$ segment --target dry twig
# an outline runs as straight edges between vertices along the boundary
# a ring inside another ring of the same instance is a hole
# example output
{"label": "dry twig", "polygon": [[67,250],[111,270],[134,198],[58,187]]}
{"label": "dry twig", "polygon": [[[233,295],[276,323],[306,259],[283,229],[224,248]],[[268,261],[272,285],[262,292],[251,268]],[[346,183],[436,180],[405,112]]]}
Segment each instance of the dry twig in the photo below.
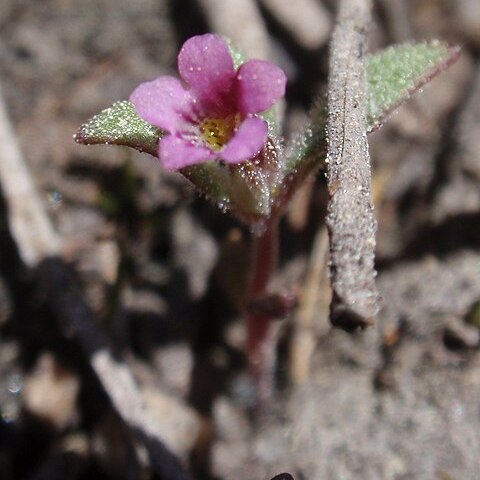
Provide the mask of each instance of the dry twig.
{"label": "dry twig", "polygon": [[321,226],[316,233],[314,244],[309,262],[309,267],[303,287],[298,309],[295,318],[294,331],[291,343],[290,354],[290,374],[292,381],[298,384],[304,384],[309,379],[311,358],[314,351],[317,338],[325,334],[328,330],[328,306],[330,299],[330,290],[327,284],[327,266],[328,238],[325,226]]}
{"label": "dry twig", "polygon": [[376,224],[371,199],[371,173],[366,128],[366,82],[363,58],[365,39],[365,31],[370,20],[371,1],[367,0],[343,0],[340,4],[337,26],[334,31],[331,48],[328,102],[327,134],[328,138],[327,175],[330,198],[328,209],[327,224],[330,236],[330,262],[333,293],[331,308],[331,319],[333,324],[349,329],[368,326],[378,309],[378,295],[375,285],[374,253]]}
{"label": "dry twig", "polygon": [[12,127],[9,121],[6,108],[1,91],[0,92],[0,178],[4,195],[8,204],[9,220],[10,229],[13,237],[16,241],[22,259],[29,268],[37,265],[41,259],[47,256],[58,254],[61,247],[61,240],[55,232],[43,207],[42,199],[38,193],[32,178],[24,161]]}

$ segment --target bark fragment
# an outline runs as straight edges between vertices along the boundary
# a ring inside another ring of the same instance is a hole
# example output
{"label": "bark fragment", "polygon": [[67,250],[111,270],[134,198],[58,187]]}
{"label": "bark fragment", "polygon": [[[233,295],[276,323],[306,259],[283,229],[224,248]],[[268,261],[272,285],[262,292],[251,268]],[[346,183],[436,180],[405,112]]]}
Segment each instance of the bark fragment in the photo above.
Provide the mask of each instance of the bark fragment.
{"label": "bark fragment", "polygon": [[350,330],[369,326],[378,310],[378,295],[375,285],[374,251],[376,226],[371,197],[371,174],[366,125],[366,100],[367,88],[363,57],[366,29],[370,20],[371,1],[343,0],[340,5],[337,23],[333,36],[331,47],[328,105],[327,134],[328,139],[327,176],[330,199],[328,207],[327,224],[330,236],[330,267],[333,295],[331,306],[331,324]]}

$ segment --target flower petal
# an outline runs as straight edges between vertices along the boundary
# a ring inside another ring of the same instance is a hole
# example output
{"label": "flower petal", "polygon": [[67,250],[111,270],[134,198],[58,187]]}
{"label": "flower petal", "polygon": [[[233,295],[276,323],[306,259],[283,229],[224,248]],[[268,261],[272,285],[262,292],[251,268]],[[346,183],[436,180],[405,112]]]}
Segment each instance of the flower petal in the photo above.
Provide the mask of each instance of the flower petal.
{"label": "flower petal", "polygon": [[194,109],[195,102],[190,92],[184,89],[181,82],[176,78],[167,76],[163,76],[149,82],[142,83],[134,90],[130,96],[130,101],[134,104],[137,114],[144,120],[168,132],[173,133],[183,129],[186,124],[191,124],[195,116]]}
{"label": "flower petal", "polygon": [[239,67],[236,77],[235,85],[237,96],[237,107],[243,115],[262,112],[268,109],[279,99],[285,94],[286,80],[286,76],[281,68],[269,62],[260,60],[250,60]]}
{"label": "flower petal", "polygon": [[178,56],[178,68],[181,78],[190,86],[196,97],[211,105],[221,105],[225,100],[226,95],[230,92],[235,75],[233,61],[227,45],[225,41],[221,36],[212,34],[204,34],[206,35],[195,36],[187,40],[182,47]]}
{"label": "flower petal", "polygon": [[206,161],[215,159],[217,156],[213,151],[205,147],[194,144],[176,135],[170,135],[161,139],[159,143],[159,158],[163,166],[168,170],[177,170],[190,165],[202,163]]}
{"label": "flower petal", "polygon": [[265,143],[267,135],[268,127],[267,122],[259,118],[253,117],[247,119],[242,122],[234,136],[219,153],[219,157],[229,163],[238,163],[249,159],[256,155],[261,150]]}

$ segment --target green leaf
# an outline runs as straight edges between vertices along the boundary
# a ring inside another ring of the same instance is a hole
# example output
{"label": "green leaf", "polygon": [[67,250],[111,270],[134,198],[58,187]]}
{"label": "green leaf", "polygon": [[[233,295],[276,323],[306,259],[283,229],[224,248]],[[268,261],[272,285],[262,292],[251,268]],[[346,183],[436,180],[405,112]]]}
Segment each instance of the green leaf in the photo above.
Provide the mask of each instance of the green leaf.
{"label": "green leaf", "polygon": [[143,120],[138,116],[132,103],[128,101],[120,101],[115,103],[110,107],[102,111],[83,124],[75,136],[75,141],[79,143],[87,145],[100,144],[111,144],[127,146],[152,155],[157,157],[158,142],[163,134],[160,130]]}
{"label": "green leaf", "polygon": [[327,111],[323,102],[317,102],[310,115],[311,121],[309,125],[300,133],[293,137],[286,151],[285,171],[289,173],[301,168],[301,174],[307,168],[304,164],[316,163],[322,160],[326,152],[325,129]]}
{"label": "green leaf", "polygon": [[237,69],[244,63],[248,60],[243,53],[244,52],[241,52],[230,38],[226,36],[223,36],[223,38],[227,44],[230,54],[232,58],[235,70]]}
{"label": "green leaf", "polygon": [[[393,111],[413,93],[456,61],[459,55],[459,48],[449,46],[436,40],[432,42],[413,45],[409,44],[390,47],[376,54],[366,56],[366,72],[368,85],[367,114],[367,126],[369,133],[379,127],[389,114]],[[301,132],[294,136],[285,153],[283,186],[279,189],[278,195],[290,196],[306,177],[321,165],[325,158],[326,151],[325,134],[326,113],[325,102],[318,101],[312,110],[310,124]]]}
{"label": "green leaf", "polygon": [[433,41],[429,43],[399,45],[388,48],[376,54],[367,56],[365,65],[369,92],[367,107],[368,130],[373,131],[381,125],[387,116],[409,97],[413,93],[440,73],[453,63],[459,57],[459,48],[451,47],[439,41]]}
{"label": "green leaf", "polygon": [[214,203],[223,211],[225,211],[232,207],[229,194],[227,191],[229,183],[228,176],[229,176],[227,168],[217,161],[213,161],[197,165],[186,167],[181,170],[181,174],[191,182],[199,192],[207,197],[210,201]]}
{"label": "green leaf", "polygon": [[285,150],[282,171],[282,180],[274,193],[275,201],[278,204],[285,205],[296,190],[308,176],[320,167],[325,160],[327,147],[325,131],[326,117],[327,113],[324,101],[317,100],[310,114],[310,123],[302,130],[292,137]]}

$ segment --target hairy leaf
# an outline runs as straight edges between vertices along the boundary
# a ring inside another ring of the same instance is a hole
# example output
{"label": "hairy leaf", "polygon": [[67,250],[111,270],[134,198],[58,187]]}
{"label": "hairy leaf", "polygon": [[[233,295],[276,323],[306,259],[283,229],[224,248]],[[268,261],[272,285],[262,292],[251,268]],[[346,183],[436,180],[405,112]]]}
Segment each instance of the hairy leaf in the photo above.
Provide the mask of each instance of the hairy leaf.
{"label": "hairy leaf", "polygon": [[137,114],[132,103],[128,101],[120,101],[115,103],[110,107],[102,111],[83,124],[75,136],[75,141],[79,143],[87,145],[100,144],[111,144],[127,146],[152,155],[157,156],[158,142],[163,134],[160,130],[140,118]]}
{"label": "hairy leaf", "polygon": [[366,70],[368,86],[367,118],[369,131],[375,130],[382,124],[386,117],[413,93],[440,73],[456,60],[459,55],[459,48],[451,47],[439,41],[434,41],[429,43],[399,45],[390,47],[376,54],[366,56]]}
{"label": "hairy leaf", "polygon": [[230,196],[227,192],[228,180],[228,172],[226,167],[217,162],[207,162],[203,164],[186,167],[181,170],[182,175],[192,183],[201,194],[205,195],[208,199],[214,203],[223,211],[231,208]]}
{"label": "hairy leaf", "polygon": [[[457,60],[459,53],[459,47],[451,47],[435,40],[429,43],[399,45],[387,48],[376,54],[365,56],[368,91],[367,118],[367,130],[370,132],[378,128],[391,112],[393,111],[413,93],[440,73]],[[285,167],[285,187],[293,191],[310,173],[320,166],[325,159],[326,149],[325,134],[325,125],[326,117],[324,108],[319,101],[312,111],[310,124],[300,133],[295,136],[286,150]]]}

